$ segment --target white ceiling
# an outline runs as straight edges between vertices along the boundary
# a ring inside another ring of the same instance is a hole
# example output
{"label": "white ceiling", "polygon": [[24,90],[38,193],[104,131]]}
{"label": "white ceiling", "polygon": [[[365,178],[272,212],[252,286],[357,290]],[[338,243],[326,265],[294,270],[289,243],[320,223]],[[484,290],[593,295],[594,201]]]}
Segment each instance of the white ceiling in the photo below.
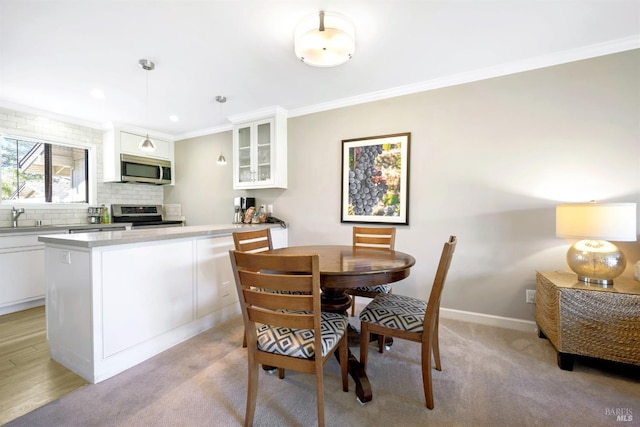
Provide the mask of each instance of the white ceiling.
{"label": "white ceiling", "polygon": [[[204,0],[126,1],[104,0],[0,0],[0,105],[43,113],[85,124],[121,123],[152,129],[180,139],[230,127],[227,117],[277,105],[296,115],[346,105],[640,47],[640,0],[449,0],[415,1],[401,0]],[[322,10],[337,12],[349,17],[356,26],[357,45],[353,60],[336,68],[316,68],[300,63],[294,55],[292,34],[299,19]],[[149,72],[149,106],[146,110],[146,73],[137,64],[142,57],[156,62],[156,70]],[[96,87],[106,94],[103,100],[92,99],[90,91]],[[215,95],[225,95],[229,100],[224,104],[215,103]],[[180,117],[179,123],[168,120],[172,113]]]}

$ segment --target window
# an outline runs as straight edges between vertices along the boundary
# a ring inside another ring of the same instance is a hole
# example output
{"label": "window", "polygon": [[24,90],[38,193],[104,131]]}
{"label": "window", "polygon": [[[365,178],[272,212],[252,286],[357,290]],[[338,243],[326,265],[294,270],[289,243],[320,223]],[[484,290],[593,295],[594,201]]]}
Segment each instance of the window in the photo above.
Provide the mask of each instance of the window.
{"label": "window", "polygon": [[0,179],[2,194],[2,201],[16,201],[42,203],[88,203],[89,197],[88,173],[89,153],[87,149],[69,146],[47,141],[33,140],[27,138],[6,136],[0,138]]}

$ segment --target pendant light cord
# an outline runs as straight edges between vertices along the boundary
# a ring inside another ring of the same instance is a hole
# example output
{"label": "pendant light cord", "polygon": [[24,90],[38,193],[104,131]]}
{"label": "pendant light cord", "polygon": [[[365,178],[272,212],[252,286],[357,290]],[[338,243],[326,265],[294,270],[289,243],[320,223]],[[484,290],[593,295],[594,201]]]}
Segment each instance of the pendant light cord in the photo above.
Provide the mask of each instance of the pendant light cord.
{"label": "pendant light cord", "polygon": [[146,92],[145,119],[147,123],[144,127],[146,128],[146,136],[141,143],[139,148],[144,151],[155,151],[156,148],[154,144],[149,138],[149,132],[147,127],[149,120],[149,79],[148,72],[154,69],[155,65],[152,61],[145,59],[140,59],[139,64],[146,72]]}
{"label": "pendant light cord", "polygon": [[147,69],[145,69],[146,79],[146,115],[145,120],[147,120],[147,140],[148,138],[148,116],[149,118],[148,112],[149,98],[148,100],[149,88],[149,84],[148,80],[149,70]]}

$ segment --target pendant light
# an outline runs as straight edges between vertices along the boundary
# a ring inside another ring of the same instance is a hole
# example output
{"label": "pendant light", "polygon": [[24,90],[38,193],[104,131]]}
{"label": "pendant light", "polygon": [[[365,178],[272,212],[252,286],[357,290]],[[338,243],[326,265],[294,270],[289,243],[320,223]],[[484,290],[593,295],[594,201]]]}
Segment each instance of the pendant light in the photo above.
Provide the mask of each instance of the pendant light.
{"label": "pendant light", "polygon": [[[148,72],[155,69],[155,65],[152,61],[145,59],[139,59],[139,65],[142,69],[146,71],[146,119],[148,122],[148,113],[149,85]],[[150,139],[147,131],[146,137],[141,141],[139,145],[139,149],[146,152],[154,152],[156,149],[155,144]]]}
{"label": "pendant light", "polygon": [[[220,105],[220,109],[222,112],[222,104],[226,102],[227,98],[223,95],[217,95],[215,99]],[[224,156],[221,152],[216,162],[219,165],[226,165],[227,162],[225,157]]]}

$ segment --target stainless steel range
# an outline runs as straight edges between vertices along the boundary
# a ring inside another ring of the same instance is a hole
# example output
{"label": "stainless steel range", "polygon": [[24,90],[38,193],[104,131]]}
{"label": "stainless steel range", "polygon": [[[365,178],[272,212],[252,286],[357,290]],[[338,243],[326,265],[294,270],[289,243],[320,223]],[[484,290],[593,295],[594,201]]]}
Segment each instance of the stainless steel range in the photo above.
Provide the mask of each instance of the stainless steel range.
{"label": "stainless steel range", "polygon": [[154,228],[165,227],[175,227],[184,225],[182,220],[164,220],[162,214],[162,205],[133,205],[115,204],[111,206],[112,210],[112,223],[132,223],[132,229]]}

